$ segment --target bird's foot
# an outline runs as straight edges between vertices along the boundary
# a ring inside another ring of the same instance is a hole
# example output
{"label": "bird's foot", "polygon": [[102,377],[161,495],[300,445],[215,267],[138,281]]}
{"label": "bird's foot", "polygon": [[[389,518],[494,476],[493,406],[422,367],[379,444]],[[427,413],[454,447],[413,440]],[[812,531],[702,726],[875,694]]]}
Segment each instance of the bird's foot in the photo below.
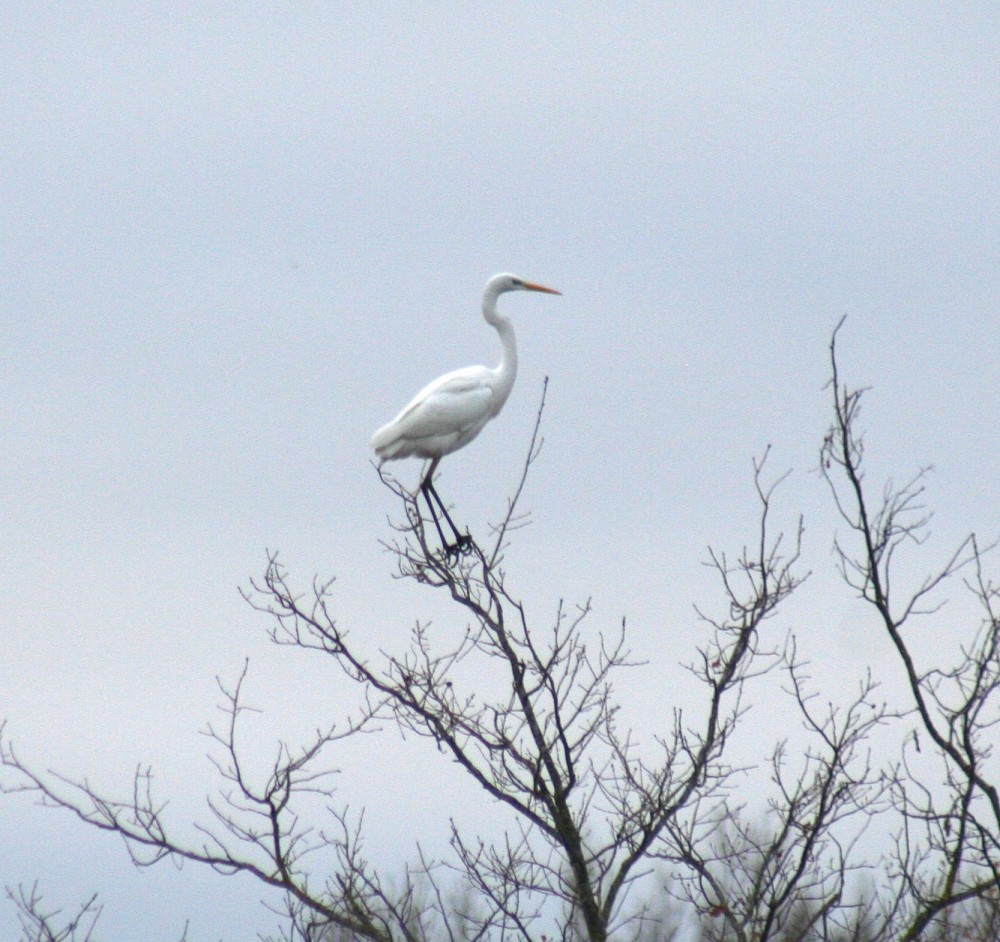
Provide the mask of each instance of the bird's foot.
{"label": "bird's foot", "polygon": [[444,548],[446,559],[450,561],[470,554],[474,543],[469,533],[462,535],[456,533],[456,542],[452,544],[445,544]]}

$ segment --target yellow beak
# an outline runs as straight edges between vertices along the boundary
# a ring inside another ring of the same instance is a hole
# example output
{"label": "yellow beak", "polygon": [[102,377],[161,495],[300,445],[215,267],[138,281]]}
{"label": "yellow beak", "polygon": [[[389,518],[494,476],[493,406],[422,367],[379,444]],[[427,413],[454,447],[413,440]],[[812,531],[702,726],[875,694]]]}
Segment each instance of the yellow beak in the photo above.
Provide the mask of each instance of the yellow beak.
{"label": "yellow beak", "polygon": [[524,289],[534,291],[557,295],[561,295],[560,291],[535,283],[524,281],[523,284]]}

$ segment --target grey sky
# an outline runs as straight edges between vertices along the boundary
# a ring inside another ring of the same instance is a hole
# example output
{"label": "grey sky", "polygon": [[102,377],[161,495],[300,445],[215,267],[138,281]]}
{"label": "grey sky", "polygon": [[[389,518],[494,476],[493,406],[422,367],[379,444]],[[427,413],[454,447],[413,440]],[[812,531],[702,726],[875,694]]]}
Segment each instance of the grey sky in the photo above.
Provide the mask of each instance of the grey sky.
{"label": "grey sky", "polygon": [[[418,617],[453,623],[433,598],[394,582],[379,543],[396,508],[369,464],[368,437],[425,382],[450,368],[498,359],[498,341],[477,313],[482,284],[506,269],[561,289],[564,298],[504,297],[520,339],[521,373],[505,412],[467,449],[443,462],[439,489],[476,533],[499,514],[518,474],[544,375],[551,377],[544,448],[525,498],[535,517],[510,554],[511,577],[537,612],[594,595],[594,630],[628,616],[636,652],[651,660],[629,706],[663,708],[663,683],[700,637],[691,603],[710,599],[704,545],[741,545],[752,517],[750,459],[770,442],[775,472],[793,467],[781,507],[785,526],[806,511],[808,562],[818,573],[795,612],[813,657],[841,651],[846,672],[878,656],[854,624],[847,592],[830,601],[830,506],[813,470],[827,421],[826,342],[844,313],[843,366],[851,381],[875,386],[866,413],[874,472],[936,465],[931,492],[943,545],[964,530],[1000,531],[995,421],[1000,353],[1000,68],[1000,13],[994,4],[827,4],[267,5],[101,4],[14,7],[0,14],[0,330],[3,528],[0,711],[25,757],[121,790],[140,760],[161,770],[163,797],[212,787],[201,730],[217,702],[216,674],[231,680],[249,655],[251,699],[267,710],[260,728],[294,737],[348,701],[325,666],[263,644],[263,624],[236,595],[275,547],[299,582],[337,573],[342,617],[376,648],[399,642]],[[152,942],[176,938],[189,911],[194,939],[243,938],[262,913],[233,915],[232,885],[191,872],[131,874],[120,847],[12,800],[0,812],[0,860],[0,882],[42,878],[54,900],[67,905],[96,888],[107,898],[106,934],[123,925]],[[401,781],[364,767],[345,777],[345,794],[359,801],[375,781],[372,848],[386,847],[417,804],[432,822],[453,773],[400,746]],[[167,915],[129,898],[161,894]],[[416,484],[418,463],[397,470]],[[13,915],[0,907],[0,937]]]}

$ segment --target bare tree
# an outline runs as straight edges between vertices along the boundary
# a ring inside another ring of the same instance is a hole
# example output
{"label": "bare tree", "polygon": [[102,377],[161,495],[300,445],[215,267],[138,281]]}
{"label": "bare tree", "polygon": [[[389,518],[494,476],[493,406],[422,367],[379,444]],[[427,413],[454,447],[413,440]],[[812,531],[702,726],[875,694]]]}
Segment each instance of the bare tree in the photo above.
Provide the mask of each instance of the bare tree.
{"label": "bare tree", "polygon": [[45,908],[37,882],[30,887],[19,885],[16,889],[7,887],[6,895],[16,908],[20,925],[22,942],[91,942],[95,926],[101,914],[101,908],[97,903],[96,895],[91,897],[82,904],[73,916],[65,919],[61,911]]}
{"label": "bare tree", "polygon": [[[741,716],[743,686],[776,661],[758,648],[761,624],[796,587],[797,539],[784,558],[781,539],[768,531],[773,487],[764,487],[762,463],[755,468],[761,522],[754,546],[731,564],[721,553],[713,557],[723,585],[728,617],[715,621],[696,670],[707,692],[703,719],[696,727],[676,708],[672,725],[644,748],[616,723],[615,678],[634,663],[626,646],[623,624],[609,632],[587,630],[589,604],[558,608],[546,627],[536,627],[508,584],[503,555],[510,535],[524,520],[517,515],[520,492],[540,446],[537,421],[518,488],[490,539],[456,560],[431,549],[416,498],[388,475],[382,479],[400,500],[405,515],[390,546],[400,575],[447,594],[469,618],[465,633],[450,645],[418,622],[405,649],[366,660],[330,613],[331,583],[317,582],[300,594],[274,555],[245,597],[271,618],[270,636],[278,645],[291,645],[327,655],[364,694],[361,714],[330,726],[297,751],[279,744],[271,772],[262,783],[250,778],[239,743],[243,680],[222,689],[225,724],[209,729],[218,749],[216,763],[223,785],[194,844],[179,840],[153,790],[151,770],[139,769],[131,796],[112,801],[87,783],[29,768],[6,737],[0,744],[2,763],[19,774],[15,788],[33,792],[46,803],[70,809],[85,822],[123,836],[134,861],[144,867],[168,857],[198,861],[225,873],[245,872],[284,892],[294,934],[316,940],[333,930],[377,942],[430,937],[539,940],[553,934],[604,942],[614,930],[641,926],[642,907],[627,908],[630,885],[647,874],[669,830],[713,804],[732,774],[723,754]],[[362,854],[360,820],[335,809],[322,829],[309,825],[299,807],[310,795],[334,793],[320,756],[340,740],[387,721],[432,742],[505,810],[510,824],[495,843],[451,825],[451,859],[427,860],[420,849],[402,881],[393,883]],[[445,904],[441,880],[459,879],[478,903],[458,913]],[[468,680],[469,666],[487,662],[503,680],[491,694],[480,693]],[[308,861],[321,848],[336,864],[325,877],[310,873]]]}
{"label": "bare tree", "polygon": [[[97,902],[96,893],[87,899],[72,915],[66,916],[61,910],[48,908],[44,903],[37,881],[29,887],[22,884],[14,888],[7,887],[6,894],[16,909],[20,926],[20,942],[96,942],[95,930],[103,909]],[[187,942],[187,926],[179,941]]]}
{"label": "bare tree", "polygon": [[746,815],[744,807],[725,798],[719,812],[705,821],[692,820],[684,831],[674,833],[675,856],[688,899],[715,918],[706,925],[706,937],[713,940],[812,939],[850,939],[868,922],[863,905],[851,895],[848,878],[866,872],[867,864],[854,851],[865,815],[879,809],[883,790],[866,741],[875,728],[888,720],[885,707],[872,701],[873,683],[866,677],[844,709],[829,703],[818,708],[815,696],[806,692],[805,665],[797,660],[793,642],[782,663],[792,704],[802,718],[803,734],[793,747],[786,739],[775,744],[768,766],[769,783],[758,783],[757,789],[770,792],[763,821]]}
{"label": "bare tree", "polygon": [[[1000,720],[1000,620],[997,609],[998,588],[984,573],[985,556],[995,546],[982,547],[974,534],[965,538],[934,572],[901,591],[897,579],[905,550],[926,541],[930,516],[924,503],[926,468],[901,485],[889,480],[874,500],[865,479],[863,438],[858,428],[863,391],[841,384],[836,355],[836,341],[841,321],[830,344],[834,420],[822,446],[821,467],[849,533],[850,542],[838,540],[835,549],[844,581],[874,610],[901,666],[908,695],[907,716],[913,725],[898,761],[885,772],[892,807],[901,818],[891,862],[884,936],[908,942],[927,937],[928,928],[955,907],[972,900],[994,901],[1000,881],[1000,798],[993,746]],[[962,638],[949,623],[939,626],[955,638],[952,664],[922,666],[911,642],[916,619],[939,618],[943,606],[935,592],[958,574],[981,611],[980,624]]]}
{"label": "bare tree", "polygon": [[[870,674],[841,685],[841,700],[820,702],[800,648],[809,644],[770,619],[800,584],[801,519],[788,536],[773,528],[774,496],[783,479],[767,472],[767,452],[752,465],[758,527],[738,553],[708,552],[721,591],[713,609],[702,609],[703,642],[683,657],[703,696],[643,738],[620,725],[618,687],[636,661],[626,644],[625,625],[593,629],[589,602],[557,606],[548,620],[531,614],[507,575],[505,551],[525,519],[518,505],[538,449],[544,395],[518,485],[499,522],[461,556],[432,549],[415,495],[380,471],[403,511],[388,543],[398,577],[442,594],[465,616],[458,638],[418,621],[400,648],[367,655],[333,615],[333,582],[317,580],[302,590],[274,554],[244,595],[268,620],[270,639],[327,658],[360,694],[358,713],[329,722],[300,748],[278,743],[267,775],[252,776],[242,726],[245,671],[235,684],[221,684],[223,722],[208,727],[221,786],[192,840],[184,840],[154,791],[151,770],[138,770],[131,795],[112,801],[89,783],[32,768],[0,731],[0,762],[17,777],[6,789],[26,791],[122,838],[138,866],[172,857],[199,862],[225,873],[245,872],[282,893],[286,941],[481,942],[635,939],[669,930],[656,922],[666,891],[698,909],[710,940],[872,942],[949,938],[949,924],[972,932],[995,924],[1000,807],[989,770],[999,677],[995,589],[984,573],[983,553],[973,537],[901,603],[891,578],[900,549],[923,535],[922,476],[870,503],[863,484],[863,444],[856,425],[861,394],[840,385],[834,334],[831,350],[834,423],[822,446],[821,467],[858,550],[841,539],[836,548],[843,578],[878,614],[907,678],[908,704],[888,706]],[[416,843],[410,864],[394,879],[364,854],[362,817],[337,804],[330,756],[344,739],[393,727],[424,740],[496,803],[494,839],[450,821],[450,853],[433,859]],[[949,667],[918,668],[903,626],[922,613],[937,612],[931,594],[958,572],[983,608],[983,625]],[[756,704],[777,699],[799,721],[800,735],[778,739],[762,762],[736,765],[731,746]],[[887,861],[870,860],[860,840],[875,815],[893,835]],[[902,752],[873,755],[872,738],[898,731]],[[937,761],[938,780],[927,780],[921,747]],[[763,814],[742,798],[748,787],[765,800]]]}
{"label": "bare tree", "polygon": [[[996,938],[1000,911],[1000,811],[993,741],[1000,718],[1000,667],[997,587],[986,574],[987,548],[971,534],[928,575],[918,576],[905,591],[907,550],[926,543],[930,516],[924,504],[926,468],[900,486],[889,480],[872,499],[866,480],[859,410],[864,391],[842,384],[836,354],[837,327],[830,345],[833,422],[822,444],[820,467],[849,535],[835,539],[835,554],[844,582],[875,612],[896,656],[904,683],[905,700],[890,707],[878,699],[877,682],[868,673],[844,703],[817,708],[793,639],[780,662],[805,735],[795,741],[799,761],[789,764],[789,743],[779,741],[770,759],[770,797],[765,821],[748,820],[741,807],[726,800],[703,832],[693,828],[678,838],[676,856],[687,897],[714,918],[705,922],[705,936],[714,940],[796,939],[988,942]],[[955,638],[953,663],[921,666],[913,641],[913,622],[934,618],[939,631]],[[943,589],[957,578],[981,611],[979,624],[959,635],[962,626],[944,618]],[[876,821],[891,843],[879,857],[857,847],[868,820]],[[875,761],[870,750],[875,735],[898,746]]]}

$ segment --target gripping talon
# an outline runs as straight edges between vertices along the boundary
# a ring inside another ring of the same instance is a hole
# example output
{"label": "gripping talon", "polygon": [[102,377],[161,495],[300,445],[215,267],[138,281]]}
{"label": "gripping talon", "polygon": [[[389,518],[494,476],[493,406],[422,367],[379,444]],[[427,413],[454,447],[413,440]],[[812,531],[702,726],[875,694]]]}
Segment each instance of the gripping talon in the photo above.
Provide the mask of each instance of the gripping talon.
{"label": "gripping talon", "polygon": [[456,542],[449,544],[444,542],[443,547],[445,558],[449,561],[456,560],[460,557],[469,555],[472,552],[473,542],[471,535],[467,534],[456,534]]}

